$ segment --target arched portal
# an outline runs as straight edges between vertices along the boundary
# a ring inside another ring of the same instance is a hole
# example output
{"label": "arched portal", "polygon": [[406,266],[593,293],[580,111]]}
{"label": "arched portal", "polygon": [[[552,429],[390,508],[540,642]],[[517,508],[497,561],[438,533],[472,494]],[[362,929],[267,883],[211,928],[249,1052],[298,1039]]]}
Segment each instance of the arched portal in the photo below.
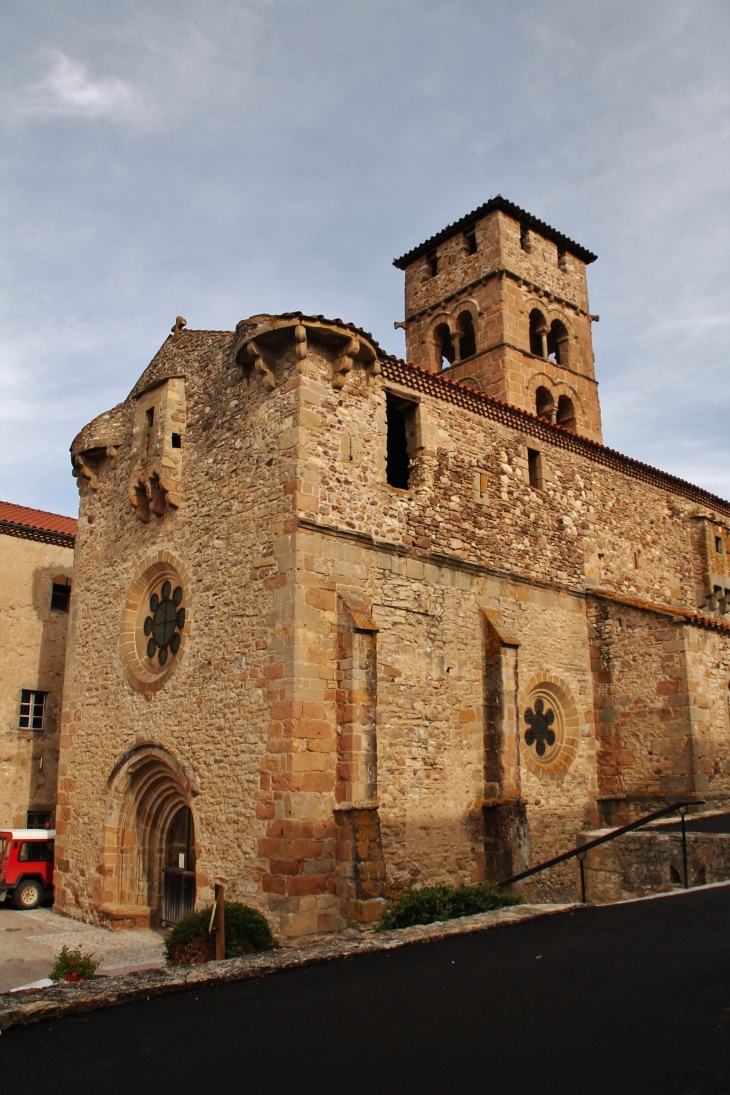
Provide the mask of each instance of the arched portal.
{"label": "arched portal", "polygon": [[[192,792],[187,779],[177,759],[161,746],[150,744],[137,747],[119,761],[109,779],[110,794],[105,835],[105,882],[103,904],[120,907],[131,917],[136,909],[139,917],[149,918],[150,923],[166,920],[171,923],[191,907],[195,898],[195,854],[194,823],[191,808]],[[176,881],[166,885],[169,870]]]}

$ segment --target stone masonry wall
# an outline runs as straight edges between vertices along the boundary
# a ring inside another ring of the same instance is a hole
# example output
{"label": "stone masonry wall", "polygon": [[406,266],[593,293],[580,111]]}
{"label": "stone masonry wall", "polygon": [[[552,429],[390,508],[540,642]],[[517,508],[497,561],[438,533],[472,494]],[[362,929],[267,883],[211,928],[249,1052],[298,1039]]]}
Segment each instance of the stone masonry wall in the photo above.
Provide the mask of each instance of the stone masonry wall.
{"label": "stone masonry wall", "polygon": [[[73,574],[73,549],[0,533],[0,648],[3,652],[0,662],[0,825],[24,828],[27,810],[53,813],[55,809],[59,731],[68,614],[51,610],[52,583],[69,583]],[[47,691],[45,727],[42,732],[17,729],[22,689]]]}

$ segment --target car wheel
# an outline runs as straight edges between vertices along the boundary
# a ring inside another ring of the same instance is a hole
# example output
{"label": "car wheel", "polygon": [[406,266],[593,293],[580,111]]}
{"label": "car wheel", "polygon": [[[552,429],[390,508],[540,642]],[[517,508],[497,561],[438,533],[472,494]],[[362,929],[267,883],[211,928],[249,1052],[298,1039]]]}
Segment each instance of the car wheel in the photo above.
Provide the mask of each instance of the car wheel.
{"label": "car wheel", "polygon": [[16,886],[14,893],[14,903],[16,907],[21,910],[27,910],[35,908],[39,906],[43,898],[43,889],[37,881],[33,880],[28,880],[22,882]]}

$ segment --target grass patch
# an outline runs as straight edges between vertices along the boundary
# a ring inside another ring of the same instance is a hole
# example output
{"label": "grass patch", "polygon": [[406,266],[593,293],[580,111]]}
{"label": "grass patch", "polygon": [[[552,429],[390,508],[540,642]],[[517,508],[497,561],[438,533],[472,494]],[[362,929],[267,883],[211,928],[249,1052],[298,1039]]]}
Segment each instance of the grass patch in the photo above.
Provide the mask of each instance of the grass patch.
{"label": "grass patch", "polygon": [[[215,934],[208,932],[211,917],[212,905],[202,910],[188,914],[174,926],[165,941],[166,960],[168,965],[193,965],[202,964],[213,959],[215,955]],[[241,903],[235,902],[225,902],[225,918],[226,958],[240,957],[245,954],[273,949],[276,945],[266,918],[259,912]]]}
{"label": "grass patch", "polygon": [[452,919],[521,904],[522,897],[499,888],[492,883],[484,882],[473,886],[464,884],[456,886],[441,884],[407,891],[401,898],[390,905],[374,929],[379,932]]}

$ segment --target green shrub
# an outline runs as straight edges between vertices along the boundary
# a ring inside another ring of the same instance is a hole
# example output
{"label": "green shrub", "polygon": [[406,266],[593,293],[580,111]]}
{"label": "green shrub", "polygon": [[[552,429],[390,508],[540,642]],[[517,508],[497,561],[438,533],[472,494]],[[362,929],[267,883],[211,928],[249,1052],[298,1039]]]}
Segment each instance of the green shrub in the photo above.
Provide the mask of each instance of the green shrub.
{"label": "green shrub", "polygon": [[[208,932],[211,917],[212,905],[205,909],[187,914],[172,929],[165,942],[166,960],[169,965],[190,965],[201,964],[213,959],[215,954],[215,933]],[[225,902],[225,918],[226,958],[238,957],[244,954],[273,949],[275,944],[268,922],[263,915],[247,906],[237,902]]]}
{"label": "green shrub", "polygon": [[82,944],[76,948],[70,952],[65,944],[56,957],[54,966],[50,974],[50,979],[56,982],[63,980],[73,983],[94,977],[101,960],[94,960],[93,953],[81,954]]}
{"label": "green shrub", "polygon": [[504,890],[491,883],[485,882],[473,886],[465,885],[451,886],[442,884],[407,891],[401,898],[390,905],[376,926],[378,932],[468,916],[522,903],[522,897]]}

